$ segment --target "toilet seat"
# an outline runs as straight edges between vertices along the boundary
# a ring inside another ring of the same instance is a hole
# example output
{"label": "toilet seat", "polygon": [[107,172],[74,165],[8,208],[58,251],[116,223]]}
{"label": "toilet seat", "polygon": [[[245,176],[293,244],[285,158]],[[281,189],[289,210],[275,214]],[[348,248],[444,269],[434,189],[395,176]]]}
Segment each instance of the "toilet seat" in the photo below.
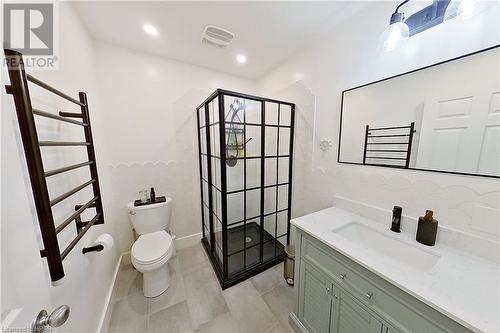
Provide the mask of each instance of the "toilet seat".
{"label": "toilet seat", "polygon": [[175,250],[172,238],[166,231],[159,231],[142,235],[136,240],[131,249],[131,259],[134,267],[140,271],[156,269],[158,267],[166,263],[170,258]]}

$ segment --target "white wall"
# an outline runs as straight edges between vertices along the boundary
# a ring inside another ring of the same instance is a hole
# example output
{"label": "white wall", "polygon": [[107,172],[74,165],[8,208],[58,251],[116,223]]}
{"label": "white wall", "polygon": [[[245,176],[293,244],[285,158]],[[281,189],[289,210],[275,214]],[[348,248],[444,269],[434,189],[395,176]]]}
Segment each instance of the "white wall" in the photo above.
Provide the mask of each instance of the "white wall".
{"label": "white wall", "polygon": [[[475,235],[481,240],[498,242],[499,230],[500,189],[498,181],[485,178],[448,175],[426,172],[393,170],[386,168],[337,164],[337,156],[341,91],[352,87],[468,53],[500,43],[498,7],[481,13],[469,20],[454,19],[410,38],[407,43],[391,53],[380,52],[379,36],[385,28],[396,3],[392,2],[377,2],[367,5],[366,9],[343,23],[318,45],[295,56],[259,81],[259,93],[297,102],[294,169],[293,216],[299,216],[331,205],[334,196],[341,196],[367,204],[389,210],[396,204],[401,205],[405,214],[414,217],[421,216],[425,209],[433,209],[441,225]],[[325,153],[319,150],[318,143],[322,138],[331,139],[334,148]],[[484,219],[478,216],[491,216]]]}
{"label": "white wall", "polygon": [[[2,67],[1,156],[1,274],[2,291],[1,296],[2,315],[15,308],[23,309],[15,325],[28,324],[42,308],[52,311],[57,305],[68,304],[71,309],[71,315],[61,331],[89,332],[97,330],[118,257],[117,248],[97,254],[84,255],[80,252],[83,246],[88,246],[102,232],[111,232],[112,226],[108,224],[92,227],[64,261],[65,276],[61,285],[56,287],[51,285],[46,261],[40,257],[39,250],[43,248],[29,179],[12,96],[6,94],[3,85],[9,83],[6,70]],[[29,73],[77,98],[79,90],[87,92],[92,120],[97,123],[102,109],[98,106],[93,48],[92,42],[72,8],[66,3],[60,3],[60,61],[60,70],[33,71]],[[83,129],[79,127],[37,117],[40,139],[69,140],[82,139]],[[30,85],[33,106],[52,112],[63,110],[78,112],[79,108]],[[77,186],[89,179],[88,171],[80,170],[49,178],[50,195],[55,196]],[[65,147],[65,153],[54,153],[60,149],[44,148],[44,159],[48,169],[68,165],[85,160],[85,152]],[[87,202],[91,197],[91,190],[87,189],[54,207],[55,220],[59,223],[72,212],[74,204]],[[76,234],[75,228],[72,223],[59,236],[60,249],[64,249]],[[97,142],[98,164],[102,153],[99,148],[101,134],[97,126],[93,130]],[[101,178],[104,187],[107,180]],[[105,215],[109,213],[105,206]]]}
{"label": "white wall", "polygon": [[[253,81],[241,79],[225,74],[180,62],[141,53],[99,42],[94,43],[97,68],[99,95],[102,102],[102,147],[105,151],[100,162],[101,176],[110,182],[102,186],[107,207],[110,211],[107,221],[113,226],[121,252],[130,250],[133,238],[125,207],[127,203],[137,198],[139,189],[155,186],[156,195],[166,195],[174,198],[171,230],[178,238],[201,233],[200,182],[199,178],[197,129],[195,109],[217,88],[223,88],[250,93],[254,92],[255,88]],[[201,238],[197,235],[196,242]]]}
{"label": "white wall", "polygon": [[[139,189],[155,186],[157,195],[173,196],[172,232],[179,238],[192,235],[195,242],[199,242],[201,229],[200,194],[197,135],[195,109],[216,87],[252,93],[256,90],[254,82],[195,66],[121,48],[91,40],[71,6],[61,2],[60,67],[58,71],[41,71],[31,74],[75,97],[79,91],[87,92],[89,102],[106,224],[93,227],[64,261],[66,276],[61,286],[51,286],[46,263],[39,256],[38,250],[43,248],[12,97],[2,93],[2,312],[17,308],[25,308],[19,321],[31,320],[41,308],[51,309],[62,304],[68,304],[73,311],[68,321],[61,329],[65,331],[93,331],[97,329],[119,254],[130,250],[133,238],[125,207],[126,203],[136,199]],[[41,140],[81,140],[81,128],[41,119],[37,121]],[[88,171],[81,169],[49,180],[50,195],[56,196],[88,180]],[[34,105],[49,111],[63,110],[80,111],[33,86],[31,90]],[[79,162],[85,159],[83,151],[57,153],[50,149],[44,152],[44,161],[49,169]],[[81,255],[81,248],[91,243],[102,232],[110,232],[115,238],[115,247],[112,252],[86,255]],[[72,206],[90,199],[91,192],[87,189],[54,209],[55,219],[60,222],[72,210]],[[62,250],[74,236],[74,229],[70,226],[59,237]],[[2,71],[2,84],[8,84],[7,72]]]}

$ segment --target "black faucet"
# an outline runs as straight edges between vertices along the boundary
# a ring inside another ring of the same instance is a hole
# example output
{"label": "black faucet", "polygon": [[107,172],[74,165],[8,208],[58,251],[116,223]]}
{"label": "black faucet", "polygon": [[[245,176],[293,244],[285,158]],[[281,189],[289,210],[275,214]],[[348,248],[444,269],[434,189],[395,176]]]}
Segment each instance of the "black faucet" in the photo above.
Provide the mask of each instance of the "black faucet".
{"label": "black faucet", "polygon": [[392,212],[393,212],[391,229],[390,230],[397,233],[401,232],[400,228],[401,222],[402,208],[399,206],[394,206]]}

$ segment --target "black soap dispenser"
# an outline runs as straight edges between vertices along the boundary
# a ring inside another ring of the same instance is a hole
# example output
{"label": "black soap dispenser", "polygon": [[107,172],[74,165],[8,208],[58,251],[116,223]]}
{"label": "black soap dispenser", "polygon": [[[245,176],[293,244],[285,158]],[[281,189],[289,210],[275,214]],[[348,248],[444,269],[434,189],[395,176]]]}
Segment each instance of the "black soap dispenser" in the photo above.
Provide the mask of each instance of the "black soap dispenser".
{"label": "black soap dispenser", "polygon": [[156,201],[156,197],[154,189],[154,187],[151,187],[150,192],[150,202],[153,203]]}
{"label": "black soap dispenser", "polygon": [[433,210],[426,210],[425,216],[419,218],[417,232],[416,236],[416,240],[424,245],[433,246],[435,245],[436,238],[438,226],[438,221],[433,218]]}
{"label": "black soap dispenser", "polygon": [[391,226],[390,230],[394,232],[400,233],[401,232],[400,228],[401,224],[402,208],[403,207],[398,206],[394,206],[392,211],[393,213]]}

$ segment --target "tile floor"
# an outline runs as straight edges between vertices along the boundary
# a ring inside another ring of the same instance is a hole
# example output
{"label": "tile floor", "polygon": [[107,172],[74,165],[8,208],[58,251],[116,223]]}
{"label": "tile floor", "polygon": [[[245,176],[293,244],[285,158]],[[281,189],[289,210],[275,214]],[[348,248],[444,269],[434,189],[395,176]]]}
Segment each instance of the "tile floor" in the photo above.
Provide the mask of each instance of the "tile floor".
{"label": "tile floor", "polygon": [[174,332],[255,333],[261,332],[270,333],[293,332],[288,323],[288,313],[293,310],[293,288],[287,285],[282,277],[282,263],[232,287],[222,291],[208,259],[200,244],[178,251],[176,256],[169,262],[172,277],[171,285],[166,292],[155,298],[148,299],[142,296],[142,276],[131,265],[123,266],[117,277],[113,294],[109,332]]}

